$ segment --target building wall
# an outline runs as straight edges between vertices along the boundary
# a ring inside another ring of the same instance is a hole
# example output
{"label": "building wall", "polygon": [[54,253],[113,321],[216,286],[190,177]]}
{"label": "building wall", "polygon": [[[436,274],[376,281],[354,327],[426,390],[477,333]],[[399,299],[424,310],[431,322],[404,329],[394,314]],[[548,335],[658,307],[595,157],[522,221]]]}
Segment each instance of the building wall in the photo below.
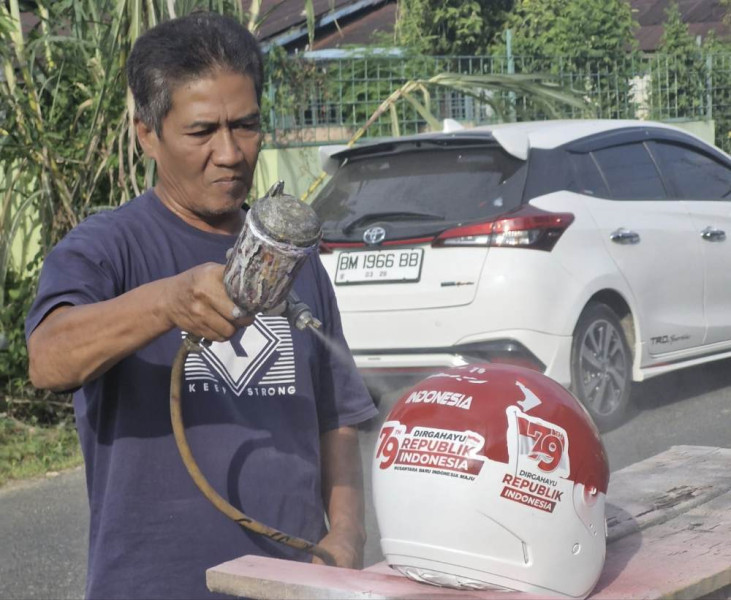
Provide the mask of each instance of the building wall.
{"label": "building wall", "polygon": [[303,146],[294,148],[262,149],[255,175],[255,196],[260,197],[275,183],[279,180],[285,181],[285,192],[300,198],[321,172],[318,155],[318,146]]}
{"label": "building wall", "polygon": [[687,131],[699,137],[708,143],[715,145],[715,124],[714,120],[701,121],[681,120],[666,120],[668,124],[674,125]]}

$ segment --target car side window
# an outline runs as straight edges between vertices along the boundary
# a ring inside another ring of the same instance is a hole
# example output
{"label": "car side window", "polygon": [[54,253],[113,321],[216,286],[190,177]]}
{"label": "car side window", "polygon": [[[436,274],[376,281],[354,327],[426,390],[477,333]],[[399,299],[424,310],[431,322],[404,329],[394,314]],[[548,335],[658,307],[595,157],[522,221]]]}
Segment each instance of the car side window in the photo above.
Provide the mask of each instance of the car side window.
{"label": "car side window", "polygon": [[682,145],[659,141],[654,143],[653,150],[657,155],[663,170],[672,182],[681,199],[715,200],[724,199],[731,199],[731,168],[717,160],[703,153]]}
{"label": "car side window", "polygon": [[577,153],[569,152],[568,156],[571,167],[571,179],[568,185],[569,191],[592,196],[605,198],[609,197],[609,193],[605,183],[592,156],[588,153]]}
{"label": "car side window", "polygon": [[619,200],[655,200],[666,199],[667,195],[663,182],[652,158],[643,143],[630,143],[597,150],[592,153],[608,185],[611,198]]}

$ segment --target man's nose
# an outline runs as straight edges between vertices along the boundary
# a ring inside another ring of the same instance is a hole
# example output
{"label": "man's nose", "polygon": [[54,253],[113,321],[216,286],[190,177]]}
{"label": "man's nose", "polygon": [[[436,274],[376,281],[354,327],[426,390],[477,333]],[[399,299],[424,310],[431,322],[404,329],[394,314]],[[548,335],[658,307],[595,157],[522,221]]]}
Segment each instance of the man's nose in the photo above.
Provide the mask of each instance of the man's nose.
{"label": "man's nose", "polygon": [[213,158],[215,163],[223,165],[234,165],[240,163],[243,159],[244,155],[231,129],[223,127],[218,131],[214,141]]}

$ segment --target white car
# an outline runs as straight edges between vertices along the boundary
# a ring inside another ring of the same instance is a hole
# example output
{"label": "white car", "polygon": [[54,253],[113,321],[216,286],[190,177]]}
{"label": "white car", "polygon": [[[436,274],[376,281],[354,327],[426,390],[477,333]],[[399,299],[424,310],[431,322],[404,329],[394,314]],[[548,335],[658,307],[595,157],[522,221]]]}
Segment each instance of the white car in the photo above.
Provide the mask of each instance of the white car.
{"label": "white car", "polygon": [[731,231],[731,156],[673,126],[643,121],[577,120],[510,124],[390,139],[335,152],[322,160],[334,175],[312,204],[323,223],[322,259],[333,281],[342,316],[344,332],[364,378],[373,388],[382,374],[406,375],[479,361],[518,363],[536,368],[573,391],[604,431],[622,422],[629,404],[631,383],[684,367],[731,356],[731,248],[725,234]]}

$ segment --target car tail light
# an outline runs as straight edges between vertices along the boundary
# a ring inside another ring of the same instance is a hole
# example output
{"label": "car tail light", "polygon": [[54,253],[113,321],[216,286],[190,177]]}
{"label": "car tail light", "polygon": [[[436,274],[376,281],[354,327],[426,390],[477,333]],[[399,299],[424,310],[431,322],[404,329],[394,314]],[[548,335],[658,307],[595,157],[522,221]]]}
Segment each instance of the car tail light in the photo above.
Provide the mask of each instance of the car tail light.
{"label": "car tail light", "polygon": [[444,231],[431,243],[435,247],[456,247],[473,246],[496,247],[518,247],[550,251],[568,226],[574,221],[574,215],[570,213],[551,213],[529,205],[491,221],[462,226]]}

